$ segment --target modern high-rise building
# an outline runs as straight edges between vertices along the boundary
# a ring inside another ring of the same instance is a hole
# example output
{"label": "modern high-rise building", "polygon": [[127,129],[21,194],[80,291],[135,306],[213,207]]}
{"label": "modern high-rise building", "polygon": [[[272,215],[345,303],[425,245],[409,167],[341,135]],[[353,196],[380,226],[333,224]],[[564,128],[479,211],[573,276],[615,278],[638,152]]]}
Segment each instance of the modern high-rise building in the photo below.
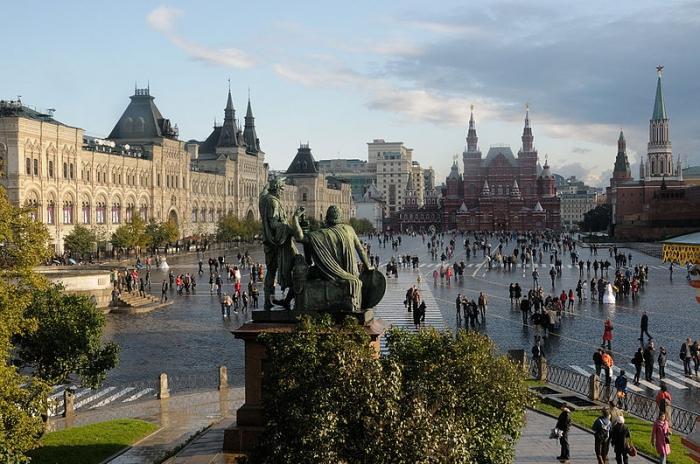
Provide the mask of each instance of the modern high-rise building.
{"label": "modern high-rise building", "polygon": [[[412,161],[413,149],[407,147],[401,142],[387,142],[382,139],[376,139],[368,143],[368,169],[376,174],[376,184],[378,189],[384,197],[388,214],[403,209],[407,183],[410,179],[417,191],[423,192],[424,179],[421,167]],[[423,195],[419,199],[419,205],[423,205]]]}

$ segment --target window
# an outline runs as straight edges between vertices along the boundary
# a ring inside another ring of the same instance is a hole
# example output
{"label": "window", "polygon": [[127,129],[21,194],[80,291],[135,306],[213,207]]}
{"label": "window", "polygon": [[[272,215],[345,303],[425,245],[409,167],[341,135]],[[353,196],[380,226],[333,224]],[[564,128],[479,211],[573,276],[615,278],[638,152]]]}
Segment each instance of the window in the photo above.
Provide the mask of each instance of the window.
{"label": "window", "polygon": [[55,224],[55,205],[53,201],[49,201],[48,205],[47,206],[47,224]]}
{"label": "window", "polygon": [[112,223],[115,224],[119,224],[121,221],[121,210],[120,205],[121,204],[117,203],[112,205],[111,215]]}
{"label": "window", "polygon": [[70,163],[69,168],[70,179],[74,179],[74,167],[73,163]]}
{"label": "window", "polygon": [[147,220],[148,214],[148,206],[144,204],[142,204],[139,211],[140,217],[145,221]]}
{"label": "window", "polygon": [[68,164],[64,162],[63,165],[63,176],[64,178],[68,178]]}
{"label": "window", "polygon": [[105,222],[106,211],[106,207],[104,203],[97,203],[96,212],[96,223],[99,224],[104,224]]}
{"label": "window", "polygon": [[305,191],[302,195],[302,201],[306,202],[307,200],[307,194]]}
{"label": "window", "polygon": [[63,207],[63,224],[72,224],[73,222],[73,206],[72,202],[64,202]]}
{"label": "window", "polygon": [[26,175],[31,175],[31,160],[30,158],[26,158]]}
{"label": "window", "polygon": [[132,222],[133,218],[134,207],[132,204],[128,204],[126,208],[125,215],[125,221],[128,223]]}
{"label": "window", "polygon": [[50,178],[54,178],[54,162],[51,160],[49,160],[48,163],[48,174]]}
{"label": "window", "polygon": [[161,185],[161,174],[159,174],[161,173],[157,174],[157,187],[160,187]]}
{"label": "window", "polygon": [[195,208],[193,208],[191,214],[191,222],[196,224],[198,215],[198,210]]}
{"label": "window", "polygon": [[34,159],[33,162],[34,171],[34,175],[37,176],[39,175],[39,168],[38,159]]}
{"label": "window", "polygon": [[82,205],[82,223],[85,224],[90,224],[90,204],[87,202],[83,202]]}

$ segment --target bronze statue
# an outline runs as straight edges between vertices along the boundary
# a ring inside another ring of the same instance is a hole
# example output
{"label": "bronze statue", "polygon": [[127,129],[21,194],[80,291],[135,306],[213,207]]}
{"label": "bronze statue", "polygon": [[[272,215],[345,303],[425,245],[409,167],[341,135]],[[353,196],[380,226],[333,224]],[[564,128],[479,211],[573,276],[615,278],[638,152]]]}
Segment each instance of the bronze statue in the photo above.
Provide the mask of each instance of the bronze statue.
{"label": "bronze statue", "polygon": [[[267,270],[264,281],[264,310],[270,310],[276,304],[284,306],[288,308],[294,296],[294,292],[292,288],[292,271],[294,256],[298,253],[292,239],[292,230],[287,221],[286,214],[280,200],[281,193],[284,189],[284,181],[279,178],[272,178],[261,194],[259,200],[259,208],[262,224],[263,245]],[[283,292],[287,288],[287,294],[283,301],[274,300],[275,286],[275,276]]]}
{"label": "bronze statue", "polygon": [[[341,223],[341,210],[336,206],[330,206],[327,211],[324,225],[320,230],[304,231],[302,227],[304,207],[297,208],[293,217],[292,228],[295,240],[305,245],[306,261],[296,258],[294,270],[296,297],[296,305],[308,310],[343,311],[358,312],[367,308],[363,301],[363,280],[358,268],[357,255],[363,265],[363,275],[371,275],[373,268],[370,264],[365,249],[351,226]],[[383,296],[383,287],[380,292]]]}

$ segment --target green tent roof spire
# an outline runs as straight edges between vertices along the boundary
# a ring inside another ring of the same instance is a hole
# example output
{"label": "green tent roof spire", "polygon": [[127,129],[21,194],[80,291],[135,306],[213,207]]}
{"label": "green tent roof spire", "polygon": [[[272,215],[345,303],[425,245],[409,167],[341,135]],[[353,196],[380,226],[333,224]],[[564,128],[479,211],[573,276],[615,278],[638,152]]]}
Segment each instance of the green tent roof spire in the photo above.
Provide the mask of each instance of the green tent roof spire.
{"label": "green tent roof spire", "polygon": [[668,119],[665,107],[661,84],[661,78],[663,70],[663,66],[657,66],[657,72],[658,76],[655,101],[653,113],[652,120],[663,120]]}

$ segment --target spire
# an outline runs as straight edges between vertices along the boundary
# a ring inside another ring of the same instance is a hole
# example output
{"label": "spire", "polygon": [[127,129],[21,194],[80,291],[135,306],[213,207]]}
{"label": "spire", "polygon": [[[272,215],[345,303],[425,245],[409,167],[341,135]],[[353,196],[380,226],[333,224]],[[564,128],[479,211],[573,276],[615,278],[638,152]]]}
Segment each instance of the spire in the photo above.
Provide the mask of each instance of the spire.
{"label": "spire", "polygon": [[248,101],[243,134],[243,138],[246,148],[246,152],[250,154],[255,154],[260,152],[260,144],[256,132],[251,104],[249,96]]}
{"label": "spire", "polygon": [[656,93],[653,113],[652,120],[656,120],[654,121],[669,119],[666,112],[661,83],[661,79],[663,72],[663,66],[657,66],[657,76],[658,74]]}
{"label": "spire", "polygon": [[469,126],[467,138],[467,152],[476,152],[477,150],[478,137],[476,131],[473,110],[474,112],[474,105],[471,105],[471,109],[469,122]]}
{"label": "spire", "polygon": [[516,197],[520,197],[521,195],[520,193],[518,184],[516,179],[514,179],[513,185],[511,191],[511,196]]}
{"label": "spire", "polygon": [[613,173],[613,179],[631,179],[631,171],[629,162],[628,158],[626,154],[626,142],[623,133],[621,129],[618,141],[618,151],[615,162]]}
{"label": "spire", "polygon": [[529,117],[529,104],[526,104],[526,109],[525,120],[522,138],[522,152],[533,152],[533,144],[534,138],[532,134]]}
{"label": "spire", "polygon": [[490,190],[489,185],[487,180],[485,180],[484,183],[484,185],[481,192],[481,196],[490,196]]}
{"label": "spire", "polygon": [[448,179],[459,179],[459,169],[456,158],[455,158],[449,174]]}
{"label": "spire", "polygon": [[[235,112],[231,92],[229,87],[227,101],[225,109],[225,116],[218,139],[216,147],[234,147],[238,146],[237,135],[238,131],[235,118]],[[228,85],[230,86],[230,80]]]}

